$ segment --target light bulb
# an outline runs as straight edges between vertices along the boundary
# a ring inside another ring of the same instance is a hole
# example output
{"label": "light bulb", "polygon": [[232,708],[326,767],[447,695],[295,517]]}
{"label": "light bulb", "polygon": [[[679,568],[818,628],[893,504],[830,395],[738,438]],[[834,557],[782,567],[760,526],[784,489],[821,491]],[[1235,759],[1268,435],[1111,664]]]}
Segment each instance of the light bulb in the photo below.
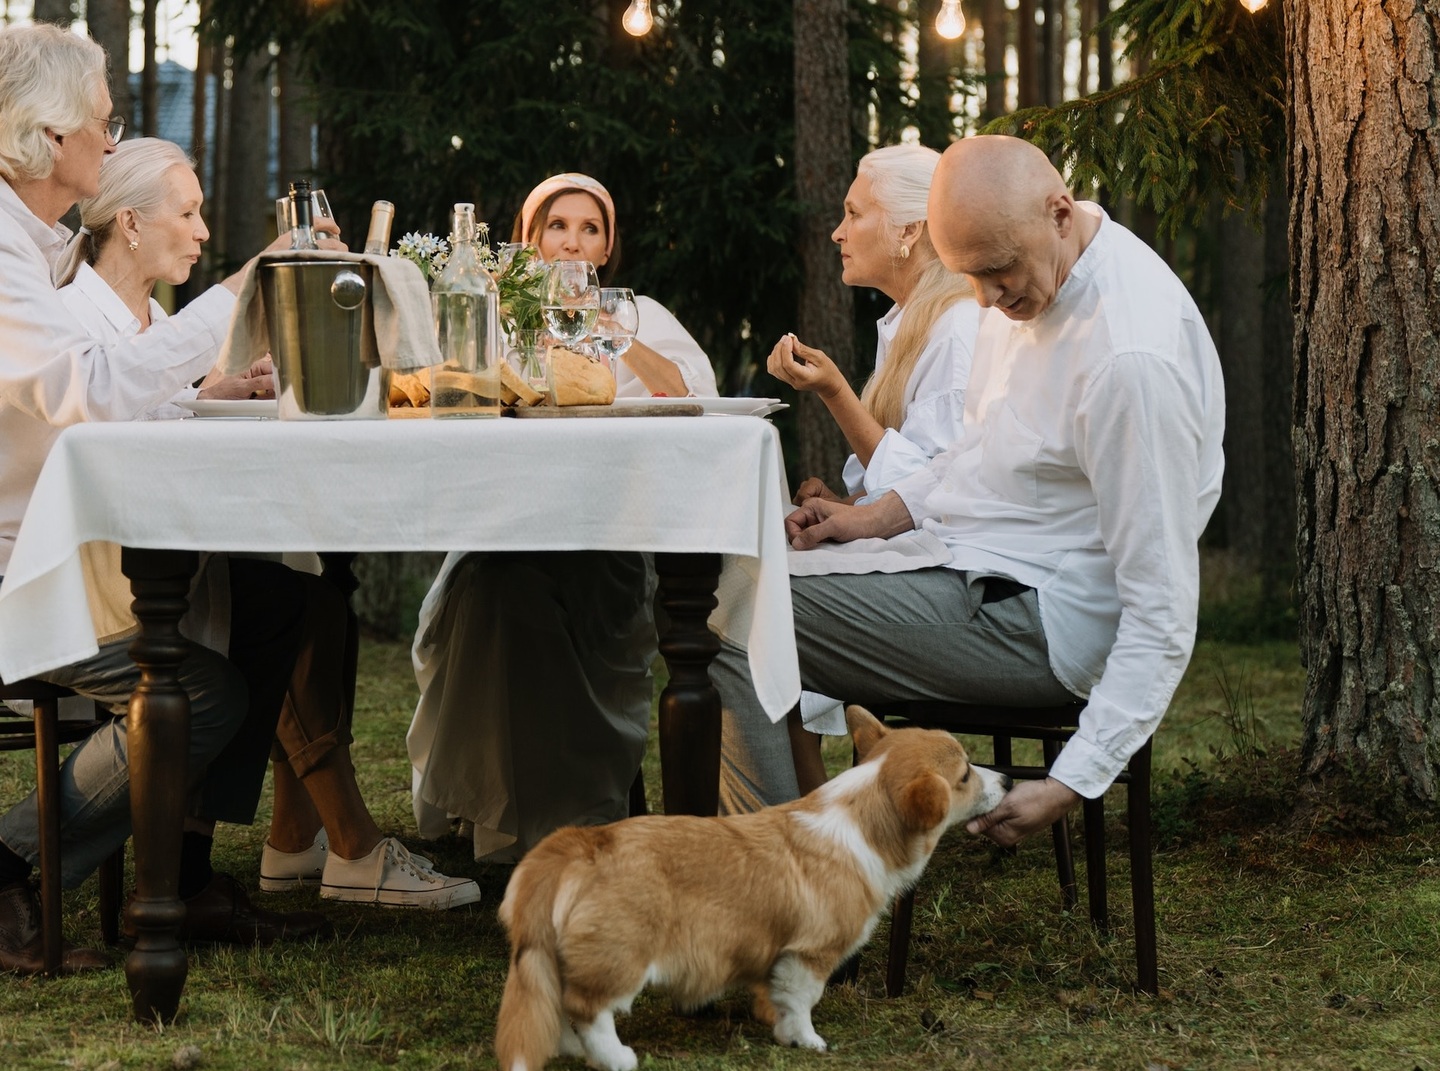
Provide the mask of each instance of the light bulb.
{"label": "light bulb", "polygon": [[622,26],[630,34],[637,37],[642,36],[649,32],[653,25],[653,18],[650,11],[650,0],[633,0],[622,18]]}
{"label": "light bulb", "polygon": [[1268,0],[1239,0],[1243,6],[1252,13],[1257,12],[1267,5]]}
{"label": "light bulb", "polygon": [[935,24],[936,32],[942,37],[948,39],[956,39],[964,33],[966,26],[966,21],[960,6],[960,0],[943,0],[941,8]]}

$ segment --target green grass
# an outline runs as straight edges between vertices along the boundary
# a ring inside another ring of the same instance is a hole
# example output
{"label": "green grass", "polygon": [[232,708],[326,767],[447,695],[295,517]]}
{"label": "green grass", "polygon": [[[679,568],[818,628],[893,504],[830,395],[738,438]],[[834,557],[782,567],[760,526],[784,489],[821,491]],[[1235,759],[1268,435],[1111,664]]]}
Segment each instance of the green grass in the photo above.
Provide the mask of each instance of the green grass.
{"label": "green grass", "polygon": [[[1297,743],[1303,678],[1293,646],[1203,644],[1156,741],[1157,808],[1173,818],[1155,865],[1162,993],[1135,996],[1121,793],[1110,800],[1112,937],[1097,936],[1083,912],[1061,913],[1048,838],[1036,837],[1010,857],[961,832],[949,835],[919,887],[908,991],[897,1001],[883,998],[884,923],[864,954],[858,987],[832,987],[815,1011],[817,1028],[833,1048],[824,1056],[777,1048],[737,994],[696,1018],[675,1016],[662,996],[644,995],[619,1029],[647,1067],[714,1069],[1030,1068],[1045,1069],[1440,1069],[1440,826],[1358,840],[1339,840],[1228,816],[1223,824],[1209,822],[1205,804],[1222,771],[1251,771],[1256,797],[1283,795],[1287,746]],[[495,912],[507,873],[475,865],[458,844],[425,846],[448,871],[475,874],[484,890],[481,906],[438,915],[327,906],[341,936],[329,944],[263,950],[196,949],[179,1021],[158,1032],[131,1022],[123,971],[63,980],[0,978],[0,1067],[77,1069],[462,1068],[493,1066],[489,1047],[507,958]],[[356,754],[366,796],[381,825],[414,844],[403,738],[415,697],[405,644],[369,644],[363,649]],[[251,828],[222,827],[218,861],[254,888],[264,824]],[[69,937],[98,941],[93,881],[66,898]],[[14,799],[32,783],[29,753],[0,762],[0,799]],[[652,802],[658,801],[659,777],[653,754],[646,769]],[[275,899],[292,908],[309,902],[297,893]],[[826,752],[838,765],[849,760],[839,744]]]}

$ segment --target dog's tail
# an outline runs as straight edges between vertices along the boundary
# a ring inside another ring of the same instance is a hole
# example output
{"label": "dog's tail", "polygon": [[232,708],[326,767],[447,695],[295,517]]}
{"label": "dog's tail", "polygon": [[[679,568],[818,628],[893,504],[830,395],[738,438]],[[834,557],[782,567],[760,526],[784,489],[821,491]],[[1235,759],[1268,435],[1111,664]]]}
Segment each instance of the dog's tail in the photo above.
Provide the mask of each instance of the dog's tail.
{"label": "dog's tail", "polygon": [[561,981],[556,934],[553,918],[556,895],[564,873],[563,868],[526,866],[523,861],[511,877],[499,914],[509,932],[512,952],[496,1028],[495,1052],[502,1071],[538,1071],[558,1052],[562,1029]]}

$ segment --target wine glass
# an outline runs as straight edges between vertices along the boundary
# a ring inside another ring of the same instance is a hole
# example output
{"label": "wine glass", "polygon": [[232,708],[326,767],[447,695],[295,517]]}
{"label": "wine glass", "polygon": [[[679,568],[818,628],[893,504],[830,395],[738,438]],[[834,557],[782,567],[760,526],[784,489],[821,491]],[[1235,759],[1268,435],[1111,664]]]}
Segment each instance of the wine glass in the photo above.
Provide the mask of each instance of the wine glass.
{"label": "wine glass", "polygon": [[[288,234],[294,227],[290,198],[286,195],[275,199],[275,215],[278,235]],[[312,224],[322,219],[333,219],[333,212],[327,197],[323,189],[311,190],[312,212]]]}
{"label": "wine glass", "polygon": [[613,373],[615,361],[628,349],[638,330],[639,315],[633,291],[627,288],[607,287],[599,289],[599,308],[597,321],[593,333],[594,343],[599,354],[607,359]]}
{"label": "wine glass", "polygon": [[594,328],[599,312],[599,285],[594,265],[590,261],[561,260],[552,263],[548,268],[545,285],[545,294],[542,307],[546,324],[553,336],[563,345],[571,346],[587,336]]}

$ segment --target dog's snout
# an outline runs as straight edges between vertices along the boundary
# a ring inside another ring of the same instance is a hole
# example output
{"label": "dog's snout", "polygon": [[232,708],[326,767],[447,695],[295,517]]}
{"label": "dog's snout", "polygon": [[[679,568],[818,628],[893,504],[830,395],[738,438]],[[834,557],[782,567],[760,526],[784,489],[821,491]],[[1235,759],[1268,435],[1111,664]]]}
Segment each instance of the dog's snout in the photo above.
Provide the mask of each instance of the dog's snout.
{"label": "dog's snout", "polygon": [[1007,792],[1013,787],[1013,780],[1008,774],[997,772],[999,779],[999,783],[1002,789]]}

